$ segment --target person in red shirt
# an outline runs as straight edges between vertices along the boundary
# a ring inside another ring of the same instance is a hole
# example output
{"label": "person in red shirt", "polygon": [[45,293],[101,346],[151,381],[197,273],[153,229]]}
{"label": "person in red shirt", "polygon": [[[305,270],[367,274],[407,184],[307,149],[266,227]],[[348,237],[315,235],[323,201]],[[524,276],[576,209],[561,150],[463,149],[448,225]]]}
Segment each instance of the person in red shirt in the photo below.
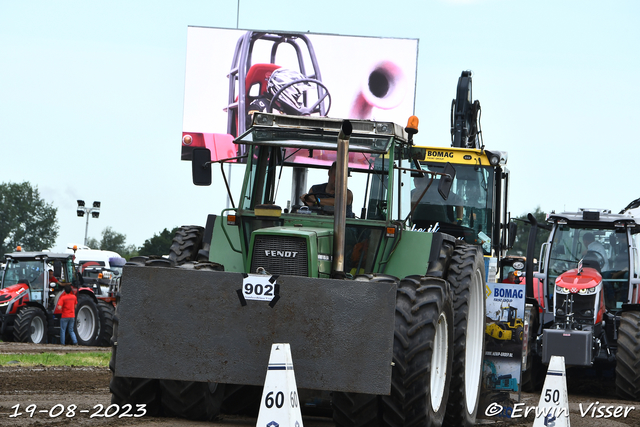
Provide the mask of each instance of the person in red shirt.
{"label": "person in red shirt", "polygon": [[60,343],[65,346],[65,337],[67,330],[71,338],[73,345],[78,345],[76,336],[74,332],[75,316],[75,311],[77,303],[77,299],[75,295],[71,293],[71,286],[65,286],[64,292],[58,300],[57,309],[61,310],[60,331]]}
{"label": "person in red shirt", "polygon": [[53,288],[57,288],[60,286],[60,282],[59,281],[54,275],[53,271],[51,270],[49,270],[49,286]]}

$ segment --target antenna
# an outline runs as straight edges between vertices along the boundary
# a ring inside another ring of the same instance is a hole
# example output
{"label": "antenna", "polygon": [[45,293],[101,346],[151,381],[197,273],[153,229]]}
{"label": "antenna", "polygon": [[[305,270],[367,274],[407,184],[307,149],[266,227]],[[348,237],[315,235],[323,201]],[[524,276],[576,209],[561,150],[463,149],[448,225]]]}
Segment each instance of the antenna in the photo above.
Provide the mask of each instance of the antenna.
{"label": "antenna", "polygon": [[237,0],[237,21],[236,28],[239,29],[239,16],[240,4],[240,0]]}

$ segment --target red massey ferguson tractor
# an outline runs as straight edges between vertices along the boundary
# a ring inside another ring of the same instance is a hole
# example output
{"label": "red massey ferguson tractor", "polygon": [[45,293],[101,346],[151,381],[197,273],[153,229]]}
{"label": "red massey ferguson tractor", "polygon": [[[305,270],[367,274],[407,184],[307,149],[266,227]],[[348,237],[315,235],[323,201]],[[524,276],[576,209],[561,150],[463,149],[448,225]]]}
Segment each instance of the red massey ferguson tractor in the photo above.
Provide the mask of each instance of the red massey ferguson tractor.
{"label": "red massey ferguson tractor", "polygon": [[[95,293],[99,292],[97,285],[85,284],[83,278],[77,273],[73,261],[74,254],[62,253],[17,251],[5,255],[5,265],[0,288],[0,337],[5,341],[44,343],[55,343],[60,333],[60,314],[56,307],[57,301],[63,291],[62,286],[70,285],[73,293],[77,296],[78,302],[76,313],[75,331],[80,345],[95,346],[108,345],[113,329],[113,320],[114,306],[108,298],[97,298]],[[49,281],[49,270],[52,270],[59,283]]]}
{"label": "red massey ferguson tractor", "polygon": [[[553,355],[564,356],[566,365],[581,366],[604,366],[615,364],[617,393],[622,398],[640,402],[640,298],[639,291],[640,279],[638,245],[640,238],[640,226],[630,214],[613,214],[608,210],[594,210],[582,209],[578,212],[551,214],[547,220],[551,227],[549,240],[542,246],[538,271],[534,273],[532,266],[527,266],[527,293],[535,307],[529,348],[528,363],[523,373],[524,382],[542,377],[532,371],[541,364],[547,364]],[[537,226],[535,219],[530,214],[529,218],[534,225],[529,247],[531,252]],[[534,257],[527,255],[527,262]]]}

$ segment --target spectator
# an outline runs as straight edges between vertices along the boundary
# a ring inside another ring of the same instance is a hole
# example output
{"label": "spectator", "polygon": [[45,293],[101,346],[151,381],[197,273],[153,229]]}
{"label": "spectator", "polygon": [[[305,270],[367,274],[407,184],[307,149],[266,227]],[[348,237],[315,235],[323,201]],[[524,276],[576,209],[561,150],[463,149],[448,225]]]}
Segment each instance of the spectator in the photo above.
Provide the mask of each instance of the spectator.
{"label": "spectator", "polygon": [[77,304],[77,299],[75,295],[71,293],[71,286],[67,285],[64,290],[64,293],[59,297],[57,309],[61,310],[60,331],[60,343],[65,346],[65,336],[68,330],[73,345],[78,345],[76,336],[74,332],[75,318],[75,311]]}

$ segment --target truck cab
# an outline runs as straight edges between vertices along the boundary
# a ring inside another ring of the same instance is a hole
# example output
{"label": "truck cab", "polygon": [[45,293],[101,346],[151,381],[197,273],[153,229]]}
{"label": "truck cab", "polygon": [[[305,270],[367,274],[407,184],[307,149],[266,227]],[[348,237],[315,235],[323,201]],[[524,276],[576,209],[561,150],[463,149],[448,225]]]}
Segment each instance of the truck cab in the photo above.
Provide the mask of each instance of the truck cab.
{"label": "truck cab", "polygon": [[433,172],[442,172],[447,164],[454,164],[456,172],[448,199],[444,200],[438,195],[437,186],[439,179],[420,197],[432,178],[428,175],[421,177],[414,173],[411,194],[412,203],[417,205],[413,216],[414,226],[423,229],[437,229],[464,241],[481,247],[485,258],[487,275],[486,280],[495,283],[497,275],[506,276],[497,270],[506,254],[507,249],[513,246],[516,234],[516,224],[510,221],[508,209],[509,170],[506,168],[507,152],[491,151],[478,148],[466,148],[452,147],[448,148],[422,147],[425,151],[425,156],[420,161],[421,169]]}

